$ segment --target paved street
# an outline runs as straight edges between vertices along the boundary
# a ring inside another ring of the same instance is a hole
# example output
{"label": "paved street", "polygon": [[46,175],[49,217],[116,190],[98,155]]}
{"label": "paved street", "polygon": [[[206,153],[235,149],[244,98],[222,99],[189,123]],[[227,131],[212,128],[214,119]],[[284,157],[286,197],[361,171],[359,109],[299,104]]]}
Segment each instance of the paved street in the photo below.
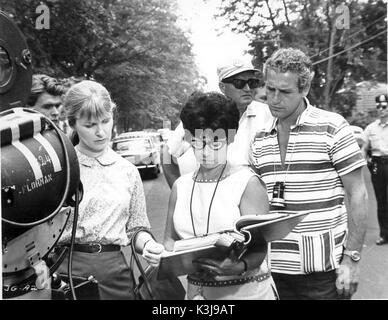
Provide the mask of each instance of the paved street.
{"label": "paved street", "polygon": [[367,230],[366,237],[362,254],[360,280],[358,292],[355,294],[354,299],[388,299],[388,245],[378,246],[375,244],[379,231],[377,219],[376,202],[371,182],[369,177],[369,173],[366,168],[364,174],[368,189],[369,197],[368,229]]}
{"label": "paved street", "polygon": [[[378,235],[378,227],[376,213],[376,208],[375,199],[370,182],[368,178],[369,173],[365,170],[365,175],[370,196],[368,227],[365,244],[363,250],[361,264],[361,269],[359,289],[353,299],[388,299],[388,245],[382,246],[375,245],[375,240]],[[148,214],[154,234],[158,240],[162,241],[163,237],[165,220],[167,211],[168,199],[170,190],[162,173],[157,179],[150,179],[144,178],[143,180],[146,197]]]}

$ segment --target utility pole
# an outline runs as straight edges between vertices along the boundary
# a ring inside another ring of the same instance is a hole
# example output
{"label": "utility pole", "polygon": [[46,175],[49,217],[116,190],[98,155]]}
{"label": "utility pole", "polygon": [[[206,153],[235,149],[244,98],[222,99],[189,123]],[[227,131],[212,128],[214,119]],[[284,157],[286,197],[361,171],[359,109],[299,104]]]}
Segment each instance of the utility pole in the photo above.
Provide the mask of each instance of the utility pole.
{"label": "utility pole", "polygon": [[[329,7],[327,11],[328,15],[328,21],[330,24],[331,29],[329,41],[329,48],[328,57],[329,57],[327,66],[326,77],[326,81],[324,91],[324,102],[323,107],[326,109],[331,110],[331,106],[330,105],[331,101],[330,92],[331,84],[333,80],[332,67],[333,69],[333,60],[334,44],[336,32],[336,14],[331,20],[330,17],[330,9]],[[330,0],[328,5],[330,6]]]}

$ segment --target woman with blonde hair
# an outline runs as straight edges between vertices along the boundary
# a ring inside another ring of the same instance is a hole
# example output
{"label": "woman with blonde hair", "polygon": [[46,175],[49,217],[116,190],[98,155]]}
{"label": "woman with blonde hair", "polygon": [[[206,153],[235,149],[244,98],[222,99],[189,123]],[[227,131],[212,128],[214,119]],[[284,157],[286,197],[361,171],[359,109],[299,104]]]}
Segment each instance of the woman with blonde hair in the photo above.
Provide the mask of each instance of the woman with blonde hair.
{"label": "woman with blonde hair", "polygon": [[[139,229],[145,230],[137,235],[135,245],[138,252],[142,252],[143,256],[149,264],[156,266],[164,247],[155,241],[149,232],[150,224],[147,217],[144,192],[140,176],[136,167],[113,151],[109,146],[113,123],[112,113],[115,107],[106,88],[97,82],[86,80],[72,86],[65,95],[64,106],[69,124],[79,141],[75,147],[80,167],[80,175],[84,190],[83,198],[79,207],[79,215],[75,238],[72,274],[76,276],[88,277],[92,274],[98,282],[100,299],[134,299],[133,290],[134,280],[121,248],[129,245],[133,234]],[[70,245],[72,218],[71,216],[60,240],[61,245]],[[59,272],[67,272],[67,258],[59,268]]]}

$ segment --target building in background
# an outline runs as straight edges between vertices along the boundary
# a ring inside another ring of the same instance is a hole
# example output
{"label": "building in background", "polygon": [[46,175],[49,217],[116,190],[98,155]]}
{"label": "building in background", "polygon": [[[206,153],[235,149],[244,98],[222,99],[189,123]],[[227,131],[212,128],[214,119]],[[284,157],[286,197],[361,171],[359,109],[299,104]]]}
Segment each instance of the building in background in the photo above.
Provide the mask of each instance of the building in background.
{"label": "building in background", "polygon": [[361,112],[366,113],[372,113],[372,114],[376,113],[376,106],[375,97],[381,94],[387,94],[388,90],[388,86],[387,83],[380,83],[374,84],[368,81],[364,81],[356,84],[357,90],[357,100],[355,108],[353,110],[353,114]]}
{"label": "building in background", "polygon": [[[363,81],[358,83],[351,89],[341,89],[336,92],[337,94],[344,95],[355,96],[354,100],[349,106],[345,104],[342,106],[342,110],[335,110],[346,118],[350,124],[362,127],[364,129],[367,125],[375,120],[377,116],[377,112],[376,108],[375,97],[379,95],[388,93],[388,87],[387,83],[376,82],[370,81]],[[350,99],[347,99],[349,104]]]}

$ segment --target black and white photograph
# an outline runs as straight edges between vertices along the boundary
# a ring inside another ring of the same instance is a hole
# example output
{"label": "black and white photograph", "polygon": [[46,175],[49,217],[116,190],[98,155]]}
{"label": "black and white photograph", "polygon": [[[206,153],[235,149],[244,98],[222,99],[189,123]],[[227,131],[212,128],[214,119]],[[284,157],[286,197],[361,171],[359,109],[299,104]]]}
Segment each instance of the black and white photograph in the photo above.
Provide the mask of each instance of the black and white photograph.
{"label": "black and white photograph", "polygon": [[248,301],[305,300],[388,300],[388,143],[387,0],[0,0],[0,28],[1,254],[0,300],[135,300],[146,318],[239,317]]}

